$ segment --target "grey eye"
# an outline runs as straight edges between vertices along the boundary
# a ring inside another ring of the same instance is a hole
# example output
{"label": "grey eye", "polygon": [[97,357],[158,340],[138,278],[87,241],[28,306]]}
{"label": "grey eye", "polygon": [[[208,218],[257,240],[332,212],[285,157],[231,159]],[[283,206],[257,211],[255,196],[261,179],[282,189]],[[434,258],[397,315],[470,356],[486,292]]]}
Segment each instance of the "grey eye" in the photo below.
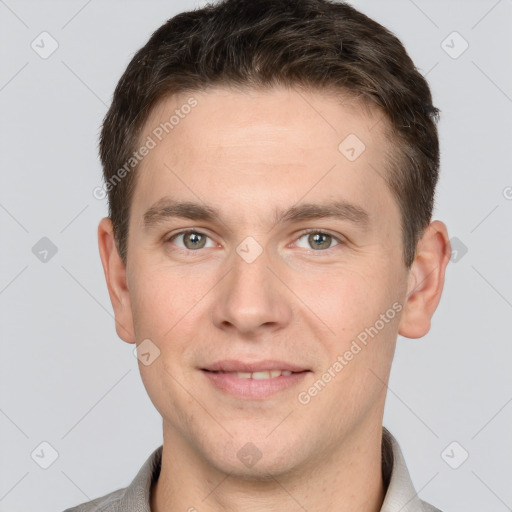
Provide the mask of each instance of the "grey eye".
{"label": "grey eye", "polygon": [[309,249],[313,248],[315,250],[323,250],[328,249],[332,247],[332,242],[337,241],[335,237],[327,233],[319,231],[312,231],[314,232],[307,233],[303,235],[299,238],[299,242],[302,239],[307,237],[307,242],[308,246],[303,248]]}
{"label": "grey eye", "polygon": [[187,231],[176,234],[170,241],[175,241],[181,238],[183,240],[182,244],[175,244],[182,248],[190,250],[195,250],[204,248],[209,237],[202,233],[195,231]]}

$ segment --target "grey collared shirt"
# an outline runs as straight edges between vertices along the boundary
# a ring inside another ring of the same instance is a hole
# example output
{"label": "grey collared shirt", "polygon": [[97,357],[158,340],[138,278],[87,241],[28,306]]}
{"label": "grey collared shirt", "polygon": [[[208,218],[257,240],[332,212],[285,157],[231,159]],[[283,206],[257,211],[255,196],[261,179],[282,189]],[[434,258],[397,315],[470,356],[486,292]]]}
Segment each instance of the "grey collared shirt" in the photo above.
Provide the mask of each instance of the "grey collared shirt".
{"label": "grey collared shirt", "polygon": [[[384,427],[383,432],[383,473],[384,481],[388,482],[387,491],[380,512],[441,512],[440,510],[419,499],[413,485],[399,445],[392,435]],[[114,491],[104,496],[63,511],[66,512],[151,512],[150,505],[150,494],[152,486],[158,478],[160,471],[163,446],[160,446],[150,455],[128,487]]]}

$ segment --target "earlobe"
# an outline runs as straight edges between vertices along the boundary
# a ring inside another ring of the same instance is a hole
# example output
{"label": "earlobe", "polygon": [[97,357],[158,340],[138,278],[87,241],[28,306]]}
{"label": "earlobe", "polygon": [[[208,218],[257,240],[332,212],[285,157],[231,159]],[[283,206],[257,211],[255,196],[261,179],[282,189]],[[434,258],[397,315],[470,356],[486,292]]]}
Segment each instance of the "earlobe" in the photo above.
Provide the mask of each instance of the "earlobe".
{"label": "earlobe", "polygon": [[439,303],[444,285],[446,267],[450,259],[451,248],[445,224],[439,221],[434,221],[426,229],[417,246],[416,256],[409,272],[407,295],[404,299],[404,310],[399,325],[398,334],[408,338],[419,338],[427,334],[430,329],[432,317]]}
{"label": "earlobe", "polygon": [[121,339],[128,343],[135,343],[135,337],[133,325],[133,320],[129,290],[128,291],[126,276],[126,267],[121,258],[117,249],[113,232],[112,222],[110,218],[106,217],[100,221],[98,228],[98,247],[107,285],[108,291],[114,312],[116,332]]}

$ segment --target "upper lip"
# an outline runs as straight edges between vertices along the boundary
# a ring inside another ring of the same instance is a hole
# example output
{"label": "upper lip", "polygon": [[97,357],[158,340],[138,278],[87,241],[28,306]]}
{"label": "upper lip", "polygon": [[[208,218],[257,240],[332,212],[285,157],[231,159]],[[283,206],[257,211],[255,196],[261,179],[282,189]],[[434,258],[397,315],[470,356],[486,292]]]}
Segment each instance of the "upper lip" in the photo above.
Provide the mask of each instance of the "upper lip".
{"label": "upper lip", "polygon": [[247,372],[251,373],[260,371],[271,370],[280,370],[296,372],[307,371],[309,369],[283,361],[275,360],[266,360],[251,362],[245,362],[238,360],[221,360],[202,368],[204,370],[226,372]]}

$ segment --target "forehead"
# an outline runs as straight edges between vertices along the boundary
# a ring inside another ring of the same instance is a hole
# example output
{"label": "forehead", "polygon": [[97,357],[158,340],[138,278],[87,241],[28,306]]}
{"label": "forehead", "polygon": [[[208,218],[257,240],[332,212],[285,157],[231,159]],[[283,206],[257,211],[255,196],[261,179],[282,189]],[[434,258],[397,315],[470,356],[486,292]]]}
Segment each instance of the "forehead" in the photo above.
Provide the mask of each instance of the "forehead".
{"label": "forehead", "polygon": [[154,146],[140,163],[133,205],[143,204],[147,207],[167,196],[177,196],[214,205],[219,210],[237,208],[239,215],[259,216],[261,209],[268,210],[270,220],[277,207],[288,207],[301,201],[312,203],[320,199],[341,200],[358,199],[361,207],[396,209],[385,180],[389,143],[383,131],[386,125],[379,111],[368,109],[355,99],[321,91],[307,92],[285,88],[237,90],[223,87],[216,87],[204,91],[185,93],[165,98],[153,109],[141,133],[140,143],[152,139]]}
{"label": "forehead", "polygon": [[[205,147],[221,148],[243,144],[248,148],[249,137],[254,137],[252,144],[270,144],[277,136],[281,136],[275,143],[292,142],[284,140],[287,134],[305,149],[318,146],[321,137],[325,145],[336,150],[339,142],[349,133],[381,146],[388,144],[382,129],[388,126],[384,113],[379,109],[351,95],[331,90],[316,90],[310,91],[281,87],[263,88],[212,86],[205,90],[163,97],[153,108],[142,130],[142,136],[151,134],[158,139],[171,135],[189,134],[191,128]],[[300,140],[296,139],[300,132],[304,137]],[[258,130],[263,137],[256,137]]]}

